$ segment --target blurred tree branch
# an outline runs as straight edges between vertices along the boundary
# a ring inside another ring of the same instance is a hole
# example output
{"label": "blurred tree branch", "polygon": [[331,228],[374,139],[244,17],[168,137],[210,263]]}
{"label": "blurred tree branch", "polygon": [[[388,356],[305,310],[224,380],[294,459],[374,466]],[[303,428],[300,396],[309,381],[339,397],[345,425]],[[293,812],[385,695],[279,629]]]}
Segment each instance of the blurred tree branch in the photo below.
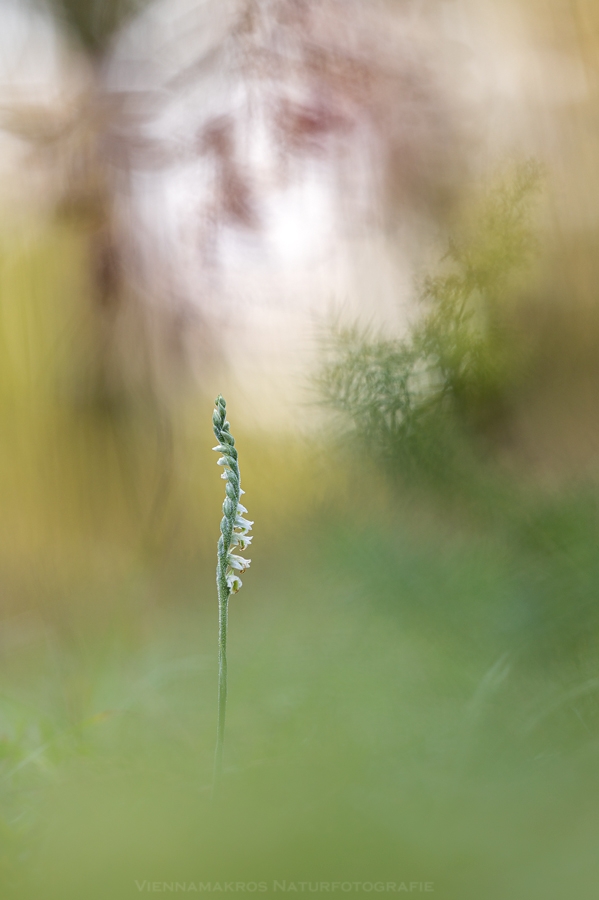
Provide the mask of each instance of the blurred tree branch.
{"label": "blurred tree branch", "polygon": [[77,37],[81,45],[93,59],[100,59],[107,50],[112,38],[123,23],[149,0],[49,0],[51,7]]}

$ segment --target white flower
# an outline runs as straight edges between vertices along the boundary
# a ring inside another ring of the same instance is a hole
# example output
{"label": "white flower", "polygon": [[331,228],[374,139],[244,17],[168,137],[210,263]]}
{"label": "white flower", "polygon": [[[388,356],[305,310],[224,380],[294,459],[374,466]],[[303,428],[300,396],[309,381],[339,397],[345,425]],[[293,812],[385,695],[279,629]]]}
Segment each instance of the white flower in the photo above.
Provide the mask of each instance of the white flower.
{"label": "white flower", "polygon": [[238,592],[242,586],[242,582],[240,578],[233,572],[226,575],[226,582],[231,593],[234,594]]}
{"label": "white flower", "polygon": [[225,581],[230,593],[238,593],[242,583],[238,575],[250,567],[250,560],[230,552],[232,548],[238,547],[243,551],[251,542],[251,538],[247,535],[254,523],[243,516],[248,512],[245,506],[238,501],[244,492],[240,487],[240,478],[238,456],[234,441],[228,430],[229,426],[226,417],[226,404],[219,394],[213,416],[213,424],[218,443],[213,449],[221,454],[217,464],[225,469],[220,477],[227,482],[225,500],[223,504],[223,518],[221,522],[221,536],[219,544],[219,551],[224,557],[219,556],[219,577]]}
{"label": "white flower", "polygon": [[244,518],[238,514],[235,519],[234,527],[240,529],[245,532],[250,531],[254,523]]}
{"label": "white flower", "polygon": [[250,544],[253,538],[245,534],[233,532],[230,545],[231,547],[238,546],[243,550]]}
{"label": "white flower", "polygon": [[227,564],[234,570],[236,570],[242,573],[250,566],[251,560],[229,553],[227,559]]}

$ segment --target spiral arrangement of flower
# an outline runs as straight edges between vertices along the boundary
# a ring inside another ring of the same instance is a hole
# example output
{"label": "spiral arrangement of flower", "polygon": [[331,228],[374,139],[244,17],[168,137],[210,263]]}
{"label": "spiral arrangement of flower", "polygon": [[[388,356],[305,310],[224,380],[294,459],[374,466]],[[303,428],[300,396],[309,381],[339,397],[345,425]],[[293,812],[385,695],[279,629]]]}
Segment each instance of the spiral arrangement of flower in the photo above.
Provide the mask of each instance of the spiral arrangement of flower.
{"label": "spiral arrangement of flower", "polygon": [[223,505],[223,517],[221,521],[221,534],[218,544],[217,582],[219,590],[219,597],[237,593],[243,584],[239,576],[250,566],[250,560],[232,553],[231,549],[238,546],[243,551],[251,542],[252,538],[247,535],[254,523],[242,517],[248,510],[240,503],[240,497],[244,492],[240,486],[240,475],[237,452],[234,439],[230,432],[230,424],[226,418],[226,402],[220,394],[215,401],[216,407],[213,414],[213,427],[218,443],[214,450],[223,454],[217,463],[225,468],[221,476],[226,482],[226,495]]}

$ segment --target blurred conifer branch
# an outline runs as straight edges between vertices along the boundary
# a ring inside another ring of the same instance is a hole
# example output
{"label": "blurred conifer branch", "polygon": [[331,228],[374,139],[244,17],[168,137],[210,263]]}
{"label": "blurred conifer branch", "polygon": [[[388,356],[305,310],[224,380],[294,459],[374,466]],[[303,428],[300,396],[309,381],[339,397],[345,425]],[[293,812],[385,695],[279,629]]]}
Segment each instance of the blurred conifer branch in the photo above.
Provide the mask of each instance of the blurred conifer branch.
{"label": "blurred conifer branch", "polygon": [[455,438],[483,436],[500,412],[506,391],[522,371],[504,312],[504,301],[512,289],[518,273],[525,269],[536,244],[530,219],[532,199],[541,186],[542,170],[533,159],[517,166],[515,170],[488,194],[474,222],[449,242],[442,273],[424,280],[420,289],[420,302],[427,308],[423,318],[415,325],[407,339],[383,339],[356,326],[334,331],[318,382],[325,404],[339,411],[350,424],[355,435],[385,458],[413,466],[427,461],[443,468],[455,453]]}

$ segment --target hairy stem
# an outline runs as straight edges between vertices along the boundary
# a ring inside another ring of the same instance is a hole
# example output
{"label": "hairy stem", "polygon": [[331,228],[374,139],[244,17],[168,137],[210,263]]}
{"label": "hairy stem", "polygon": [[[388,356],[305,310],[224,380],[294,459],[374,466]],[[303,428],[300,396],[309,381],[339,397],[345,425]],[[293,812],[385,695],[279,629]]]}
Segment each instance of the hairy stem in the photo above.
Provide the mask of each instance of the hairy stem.
{"label": "hairy stem", "polygon": [[222,775],[224,740],[227,694],[227,636],[228,614],[228,591],[221,592],[219,584],[219,670],[217,734],[214,767],[213,789],[215,793],[220,784]]}

